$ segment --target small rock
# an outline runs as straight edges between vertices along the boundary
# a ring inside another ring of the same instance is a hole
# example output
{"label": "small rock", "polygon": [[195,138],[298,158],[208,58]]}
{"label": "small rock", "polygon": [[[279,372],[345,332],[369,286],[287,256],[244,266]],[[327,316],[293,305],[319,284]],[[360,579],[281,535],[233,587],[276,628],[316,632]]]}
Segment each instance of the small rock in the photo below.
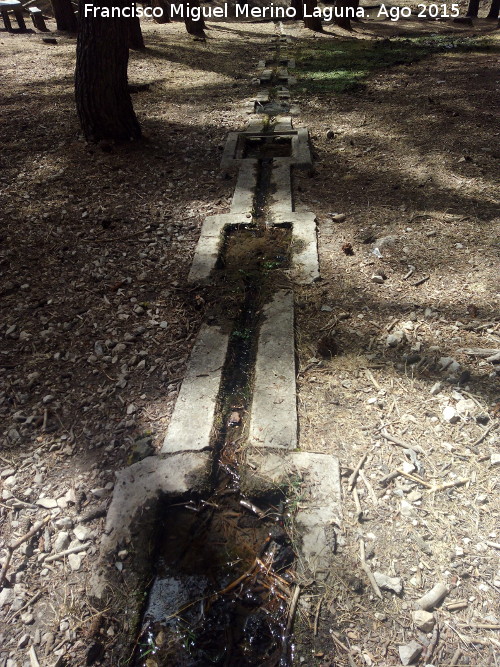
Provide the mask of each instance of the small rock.
{"label": "small rock", "polygon": [[432,632],[435,624],[435,619],[432,613],[424,610],[417,610],[412,613],[413,621],[416,627],[425,633]]}
{"label": "small rock", "polygon": [[410,474],[414,472],[415,470],[415,465],[412,463],[408,461],[404,461],[401,466],[401,468],[405,473]]}
{"label": "small rock", "polygon": [[14,597],[14,591],[12,588],[8,588],[4,587],[0,592],[0,609],[1,609],[6,605],[11,603]]}
{"label": "small rock", "polygon": [[22,620],[23,624],[28,625],[32,624],[34,622],[34,618],[33,614],[29,613],[24,613],[26,614],[21,614],[21,622]]}
{"label": "small rock", "polygon": [[492,453],[490,459],[490,464],[491,466],[495,466],[500,464],[500,452],[494,452],[496,453]]}
{"label": "small rock", "polygon": [[73,532],[75,536],[79,541],[84,542],[87,540],[90,533],[90,530],[84,526],[79,525],[75,527]]}
{"label": "small rock", "polygon": [[127,410],[126,411],[127,415],[131,415],[135,413],[137,410],[137,406],[136,408],[135,404],[132,403],[127,406]]}
{"label": "small rock", "polygon": [[332,222],[342,222],[346,219],[346,215],[345,214],[335,213],[330,214]]}
{"label": "small rock", "polygon": [[453,424],[459,421],[460,420],[460,416],[454,407],[450,406],[448,406],[443,409],[443,417],[448,423]]}
{"label": "small rock", "polygon": [[400,508],[400,512],[402,516],[409,517],[414,516],[415,511],[411,503],[402,498]]}
{"label": "small rock", "polygon": [[322,305],[320,310],[323,312],[332,312],[333,310],[334,309],[330,306],[326,305]]}
{"label": "small rock", "polygon": [[456,406],[456,410],[461,414],[469,414],[473,412],[476,408],[475,402],[471,399],[463,399],[463,398],[457,402]]}
{"label": "small rock", "polygon": [[378,572],[374,572],[374,577],[377,584],[381,589],[392,590],[397,594],[401,593],[402,589],[402,582],[401,578],[397,577],[390,577],[382,573]]}
{"label": "small rock", "polygon": [[39,498],[36,502],[36,504],[44,508],[48,509],[52,509],[57,507],[57,502],[55,499],[51,498]]}
{"label": "small rock", "polygon": [[423,649],[423,647],[414,640],[409,643],[409,644],[400,646],[398,647],[400,659],[402,664],[406,666],[412,664],[420,655]]}
{"label": "small rock", "polygon": [[68,557],[68,562],[72,570],[75,571],[79,570],[81,566],[81,555],[79,554],[69,554]]}
{"label": "small rock", "polygon": [[441,382],[436,382],[431,388],[430,390],[430,394],[434,396],[435,395],[439,394],[442,388],[442,386]]}
{"label": "small rock", "polygon": [[378,284],[382,284],[384,283],[384,279],[382,275],[378,274],[373,274],[371,277],[371,282]]}
{"label": "small rock", "polygon": [[65,529],[71,529],[73,526],[73,522],[71,518],[67,517],[62,517],[64,518],[58,519],[55,522],[56,527],[60,530]]}
{"label": "small rock", "polygon": [[57,535],[54,541],[54,545],[53,549],[55,553],[59,553],[67,548],[70,542],[70,537],[68,532],[64,531],[60,531]]}
{"label": "small rock", "polygon": [[23,634],[19,640],[17,645],[19,649],[20,648],[24,648],[29,643],[30,639],[30,635],[28,634]]}
{"label": "small rock", "polygon": [[401,331],[395,331],[387,336],[386,343],[387,347],[394,347],[398,345],[398,344],[402,342],[404,335],[405,334]]}

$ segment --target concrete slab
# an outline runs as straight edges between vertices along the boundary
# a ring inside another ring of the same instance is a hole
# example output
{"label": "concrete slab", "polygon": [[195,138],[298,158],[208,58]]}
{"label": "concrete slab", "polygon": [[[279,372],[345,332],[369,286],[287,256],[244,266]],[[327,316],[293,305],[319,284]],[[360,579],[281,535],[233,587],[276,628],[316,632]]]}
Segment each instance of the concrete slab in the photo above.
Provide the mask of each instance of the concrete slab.
{"label": "concrete slab", "polygon": [[342,515],[340,472],[338,458],[332,455],[318,453],[275,451],[258,452],[250,450],[246,453],[245,462],[241,477],[241,488],[243,493],[254,499],[267,496],[270,491],[280,489],[291,499],[296,495],[300,502],[294,521],[298,533],[299,563],[301,569],[315,576],[327,577],[336,549],[336,531],[341,527]]}
{"label": "concrete slab", "polygon": [[293,130],[292,123],[292,118],[289,116],[281,116],[277,118],[277,121],[274,126],[273,131],[275,133],[289,132]]}
{"label": "concrete slab", "polygon": [[254,159],[248,159],[241,162],[239,173],[230,209],[231,213],[251,213],[253,208],[253,204],[257,181],[257,172],[258,160]]}
{"label": "concrete slab", "polygon": [[238,143],[239,133],[235,132],[229,132],[224,147],[223,154],[221,160],[221,168],[226,169],[232,166],[234,159]]}
{"label": "concrete slab", "polygon": [[297,443],[297,422],[295,370],[293,292],[280,289],[262,311],[263,321],[259,333],[249,431],[249,445],[255,447],[296,449]]}
{"label": "concrete slab", "polygon": [[221,214],[213,216],[208,216],[204,220],[191,267],[188,277],[188,282],[193,283],[204,282],[208,280],[211,274],[214,269],[224,242],[225,230],[229,227],[237,227],[250,224],[252,221],[243,214]]}
{"label": "concrete slab", "polygon": [[110,506],[107,515],[104,535],[101,541],[101,554],[105,555],[115,550],[118,546],[127,544],[135,530],[134,526],[144,512],[154,513],[153,505],[162,497],[179,498],[186,495],[208,493],[210,486],[212,459],[210,453],[200,453],[187,452],[170,455],[162,455],[149,457],[116,473],[116,481]]}
{"label": "concrete slab", "polygon": [[317,238],[316,216],[311,213],[294,213],[292,222],[292,265],[291,276],[294,281],[299,284],[310,284],[320,278]]}
{"label": "concrete slab", "polygon": [[[270,216],[273,221],[281,216],[288,215],[293,211],[292,189],[290,165],[292,160],[288,158],[278,158],[273,161],[271,176],[271,187],[273,191],[270,196],[269,209]],[[293,139],[292,141],[292,150],[293,148]]]}
{"label": "concrete slab", "polygon": [[261,84],[268,83],[271,81],[273,73],[271,69],[264,69],[258,77],[260,81]]}
{"label": "concrete slab", "polygon": [[221,380],[222,368],[226,357],[228,341],[228,334],[222,332],[218,327],[203,325],[192,351],[185,377],[182,384],[162,448],[160,453],[175,453],[183,451],[201,451],[211,447],[211,443],[218,394]]}
{"label": "concrete slab", "polygon": [[297,128],[296,142],[292,142],[292,153],[295,166],[299,168],[309,168],[312,164],[312,158],[309,140],[309,133],[307,128]]}

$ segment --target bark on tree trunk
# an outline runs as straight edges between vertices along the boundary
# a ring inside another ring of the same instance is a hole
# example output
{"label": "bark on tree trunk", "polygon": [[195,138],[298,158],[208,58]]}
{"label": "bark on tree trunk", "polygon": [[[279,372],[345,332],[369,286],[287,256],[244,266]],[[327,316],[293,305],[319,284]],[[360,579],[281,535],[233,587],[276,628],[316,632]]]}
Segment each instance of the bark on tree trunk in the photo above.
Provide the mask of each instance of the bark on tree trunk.
{"label": "bark on tree trunk", "polygon": [[498,19],[500,11],[500,0],[492,0],[492,3],[489,12],[487,16],[488,19]]}
{"label": "bark on tree trunk", "polygon": [[190,9],[195,8],[200,8],[199,0],[188,0],[184,4],[185,9],[186,13],[184,20],[186,29],[188,33],[196,37],[202,38],[206,37],[204,30],[206,27],[205,23],[202,17],[198,20],[193,19],[190,15],[187,15]]}
{"label": "bark on tree trunk", "polygon": [[[140,127],[133,109],[127,80],[129,20],[124,18],[106,18],[89,16],[85,17],[84,5],[87,0],[79,0],[80,30],[78,35],[75,78],[75,96],[78,115],[85,138],[90,141],[139,139],[141,135]],[[127,0],[101,0],[100,7],[124,6]]]}
{"label": "bark on tree trunk", "polygon": [[152,8],[154,9],[158,7],[162,9],[162,17],[154,17],[155,22],[162,24],[170,22],[170,4],[164,0],[152,0]]}
{"label": "bark on tree trunk", "polygon": [[310,16],[317,7],[317,0],[304,0],[303,4],[305,9],[308,16],[304,17],[304,23],[305,27],[311,30],[318,32],[322,32],[323,29],[322,26],[321,18],[317,17]]}
{"label": "bark on tree trunk", "polygon": [[467,12],[466,16],[472,18],[477,18],[478,14],[479,6],[479,0],[469,0],[469,3]]}
{"label": "bark on tree trunk", "polygon": [[140,50],[145,49],[145,46],[139,18],[137,17],[133,17],[129,19],[129,48],[136,50]]}
{"label": "bark on tree trunk", "polygon": [[76,33],[78,30],[78,23],[71,0],[51,0],[51,1],[58,30]]}
{"label": "bark on tree trunk", "polygon": [[[352,30],[351,21],[349,16],[344,15],[344,16],[335,17],[334,22],[337,26],[350,31]],[[346,13],[346,8],[355,6],[355,2],[352,0],[336,0],[335,5],[335,9],[342,9],[343,12]]]}
{"label": "bark on tree trunk", "polygon": [[303,20],[304,16],[302,15],[304,14],[303,9],[303,0],[291,0],[291,7],[295,9],[295,20]]}

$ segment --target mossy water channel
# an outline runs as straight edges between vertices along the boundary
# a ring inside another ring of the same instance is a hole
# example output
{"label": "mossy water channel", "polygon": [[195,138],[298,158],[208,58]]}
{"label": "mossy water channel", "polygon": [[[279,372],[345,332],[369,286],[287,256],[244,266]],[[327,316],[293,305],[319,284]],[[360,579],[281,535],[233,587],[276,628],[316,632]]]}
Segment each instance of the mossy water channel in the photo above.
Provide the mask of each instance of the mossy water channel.
{"label": "mossy water channel", "polygon": [[[228,230],[221,259],[216,270],[217,297],[209,317],[213,323],[232,327],[219,398],[217,431],[214,435],[213,493],[208,498],[186,501],[165,507],[161,516],[154,579],[150,589],[133,663],[140,667],[223,665],[228,666],[289,665],[291,660],[292,645],[289,631],[288,612],[294,584],[293,565],[295,555],[284,526],[288,508],[283,492],[274,490],[256,504],[241,494],[239,483],[239,468],[245,443],[252,388],[252,370],[255,358],[261,308],[277,288],[287,286],[291,238],[291,229],[266,225],[267,203],[272,159],[268,153],[269,142],[262,140],[258,183],[255,195],[252,220],[245,226]],[[279,145],[278,152],[289,149]]]}

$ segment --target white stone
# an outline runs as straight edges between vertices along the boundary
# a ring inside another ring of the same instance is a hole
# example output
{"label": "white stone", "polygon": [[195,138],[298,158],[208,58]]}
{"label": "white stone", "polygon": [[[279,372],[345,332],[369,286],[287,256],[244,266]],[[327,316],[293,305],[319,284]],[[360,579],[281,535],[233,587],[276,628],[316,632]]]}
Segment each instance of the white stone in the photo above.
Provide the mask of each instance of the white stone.
{"label": "white stone", "polygon": [[423,649],[423,647],[414,640],[409,643],[409,644],[398,647],[400,657],[402,664],[406,666],[412,664],[420,655]]}
{"label": "white stone", "polygon": [[424,610],[417,610],[412,613],[413,621],[416,627],[425,633],[432,632],[435,624],[435,619],[432,613]]}
{"label": "white stone", "polygon": [[460,420],[460,416],[454,407],[450,406],[446,406],[443,410],[442,414],[444,419],[451,424],[453,424],[459,421]]}
{"label": "white stone", "polygon": [[90,533],[90,531],[87,527],[79,525],[74,528],[73,532],[75,536],[79,541],[83,542],[87,540]]}
{"label": "white stone", "polygon": [[384,574],[380,572],[375,571],[373,574],[376,582],[378,586],[382,589],[391,590],[397,594],[401,593],[403,587],[401,578],[397,577],[391,577]]}
{"label": "white stone", "polygon": [[69,554],[68,557],[68,563],[70,567],[73,571],[76,571],[80,569],[81,565],[82,558],[80,554]]}
{"label": "white stone", "polygon": [[44,498],[39,498],[36,502],[36,504],[44,508],[48,509],[52,509],[57,507],[57,502],[55,499],[46,497]]}
{"label": "white stone", "polygon": [[53,552],[58,553],[64,550],[69,546],[70,540],[69,533],[65,531],[60,531],[57,535],[54,541]]}

